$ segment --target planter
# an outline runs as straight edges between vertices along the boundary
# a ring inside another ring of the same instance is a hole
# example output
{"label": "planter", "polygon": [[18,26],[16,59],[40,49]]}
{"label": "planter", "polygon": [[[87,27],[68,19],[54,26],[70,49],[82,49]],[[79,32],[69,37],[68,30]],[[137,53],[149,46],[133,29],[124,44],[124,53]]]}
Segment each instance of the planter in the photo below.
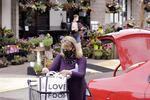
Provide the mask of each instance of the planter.
{"label": "planter", "polygon": [[43,42],[40,42],[39,45],[40,47],[44,47],[44,46]]}
{"label": "planter", "polygon": [[30,67],[34,67],[35,63],[36,62],[31,62],[29,63]]}
{"label": "planter", "polygon": [[48,51],[50,50],[50,46],[45,46],[45,50]]}
{"label": "planter", "polygon": [[29,66],[27,69],[27,75],[36,75],[35,70],[34,72],[34,68]]}
{"label": "planter", "polygon": [[13,37],[15,35],[13,34],[6,34],[6,37],[9,38]]}

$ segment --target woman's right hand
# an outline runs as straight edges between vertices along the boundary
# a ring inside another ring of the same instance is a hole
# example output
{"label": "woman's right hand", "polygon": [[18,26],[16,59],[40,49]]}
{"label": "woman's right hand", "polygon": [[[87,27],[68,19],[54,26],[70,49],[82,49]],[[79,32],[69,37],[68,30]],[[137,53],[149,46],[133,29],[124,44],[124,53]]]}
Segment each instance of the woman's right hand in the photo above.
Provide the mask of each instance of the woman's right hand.
{"label": "woman's right hand", "polygon": [[62,70],[62,71],[58,73],[62,74],[64,77],[71,76],[72,75],[72,71],[70,70]]}
{"label": "woman's right hand", "polygon": [[45,74],[49,72],[49,69],[46,67],[45,66],[42,70],[42,74],[43,73]]}

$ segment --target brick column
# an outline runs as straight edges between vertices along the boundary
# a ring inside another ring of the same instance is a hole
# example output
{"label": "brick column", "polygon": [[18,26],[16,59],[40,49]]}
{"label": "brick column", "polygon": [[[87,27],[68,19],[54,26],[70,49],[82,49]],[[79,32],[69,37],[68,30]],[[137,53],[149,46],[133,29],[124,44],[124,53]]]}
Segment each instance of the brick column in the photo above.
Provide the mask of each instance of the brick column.
{"label": "brick column", "polygon": [[11,29],[11,1],[14,1],[12,0],[2,0],[2,7],[1,5],[2,9],[2,27],[7,27],[5,28]]}
{"label": "brick column", "polygon": [[11,19],[11,24],[13,32],[15,32],[15,33],[16,38],[19,38],[19,7],[18,0],[12,0],[11,5],[12,5],[11,8],[11,16],[12,14]]}
{"label": "brick column", "polygon": [[132,16],[136,21],[138,25],[139,27],[140,25],[140,16],[141,6],[139,0],[138,1],[136,0],[132,0]]}

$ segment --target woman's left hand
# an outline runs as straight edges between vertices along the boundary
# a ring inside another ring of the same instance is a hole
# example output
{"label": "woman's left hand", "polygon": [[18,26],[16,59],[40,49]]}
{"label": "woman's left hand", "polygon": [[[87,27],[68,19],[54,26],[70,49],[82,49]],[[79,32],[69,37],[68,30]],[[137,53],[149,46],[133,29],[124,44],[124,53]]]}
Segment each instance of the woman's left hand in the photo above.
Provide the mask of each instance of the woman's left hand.
{"label": "woman's left hand", "polygon": [[70,77],[72,75],[72,71],[68,70],[63,70],[60,72],[59,73],[66,77],[69,75]]}

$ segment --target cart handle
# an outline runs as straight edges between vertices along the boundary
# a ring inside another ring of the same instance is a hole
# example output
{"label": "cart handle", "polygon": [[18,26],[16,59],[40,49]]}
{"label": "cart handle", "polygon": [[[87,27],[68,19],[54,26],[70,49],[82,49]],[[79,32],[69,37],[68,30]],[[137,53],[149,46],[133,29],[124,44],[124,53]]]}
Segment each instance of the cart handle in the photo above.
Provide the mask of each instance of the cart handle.
{"label": "cart handle", "polygon": [[32,80],[28,79],[27,82],[29,86],[31,82],[37,82],[37,80]]}

